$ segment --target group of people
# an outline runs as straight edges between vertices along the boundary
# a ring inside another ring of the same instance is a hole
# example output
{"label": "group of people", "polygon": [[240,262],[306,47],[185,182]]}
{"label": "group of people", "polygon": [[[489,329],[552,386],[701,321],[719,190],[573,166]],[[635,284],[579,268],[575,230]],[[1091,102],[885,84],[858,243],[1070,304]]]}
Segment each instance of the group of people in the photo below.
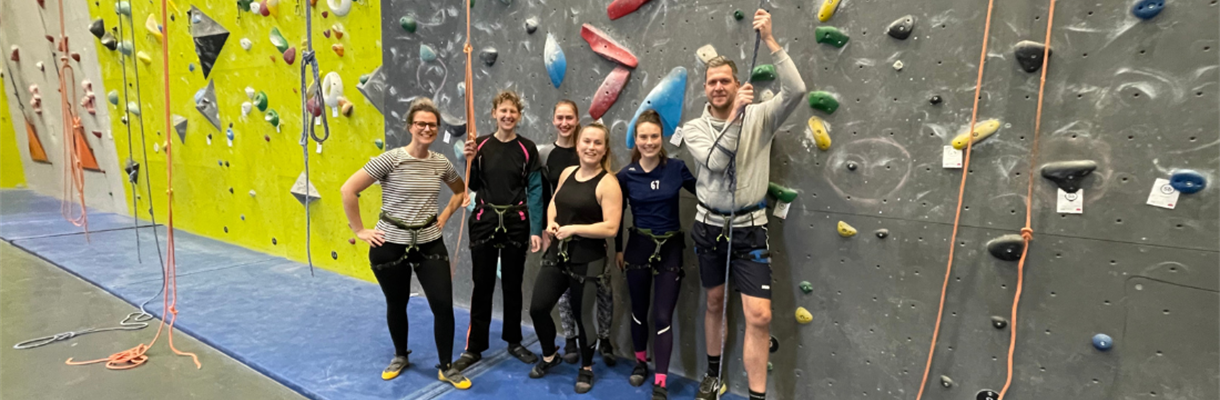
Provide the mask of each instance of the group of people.
{"label": "group of people", "polygon": [[[770,147],[776,130],[799,103],[806,88],[794,64],[772,35],[770,14],[759,9],[752,24],[772,53],[781,88],[773,98],[755,104],[752,85],[739,81],[736,63],[721,56],[708,61],[704,89],[708,102],[700,116],[681,126],[698,174],[693,174],[682,160],[668,158],[663,143],[663,123],[656,111],[646,111],[636,121],[631,164],[613,171],[609,129],[597,121],[581,127],[576,104],[565,99],[553,107],[554,143],[540,147],[516,131],[524,107],[515,92],[502,91],[492,101],[496,133],[465,141],[464,154],[470,162],[470,197],[455,167],[441,154],[428,150],[438,135],[440,113],[429,100],[414,101],[405,117],[411,144],[385,152],[354,173],[342,187],[344,210],[357,237],[370,245],[369,262],[387,300],[387,319],[396,354],[381,376],[391,380],[409,365],[407,305],[412,271],[416,272],[434,317],[434,334],[439,357],[438,378],[466,390],[472,383],[462,372],[480,361],[489,344],[493,296],[498,267],[503,299],[503,336],[509,354],[533,366],[528,376],[539,379],[564,361],[581,363],[574,390],[584,394],[594,387],[593,356],[599,350],[609,366],[616,362],[608,337],[613,305],[608,266],[617,266],[625,276],[631,299],[631,331],[635,365],[629,381],[640,387],[649,377],[647,345],[653,339],[653,399],[667,399],[666,377],[673,346],[672,319],[684,273],[685,236],[679,216],[679,193],[683,188],[697,195],[697,213],[690,230],[707,303],[704,324],[708,364],[696,398],[713,400],[727,390],[720,377],[726,279],[730,278],[741,293],[746,324],[744,355],[751,399],[764,399],[769,338],[771,274],[765,206]],[[456,210],[474,201],[474,210],[468,219],[472,282],[471,317],[465,350],[453,361],[454,315],[448,253],[440,231]],[[541,358],[521,344],[522,288],[527,252],[544,252],[528,308],[542,351]],[[382,190],[381,214],[373,230],[365,227],[359,211],[358,194],[379,180]],[[566,340],[563,356],[556,343],[557,329],[551,315],[558,306]],[[442,182],[454,193],[445,208],[436,213]],[[624,208],[630,207],[634,225],[625,230]],[[615,258],[607,258],[608,238],[615,238]],[[650,306],[654,327],[647,327]]]}

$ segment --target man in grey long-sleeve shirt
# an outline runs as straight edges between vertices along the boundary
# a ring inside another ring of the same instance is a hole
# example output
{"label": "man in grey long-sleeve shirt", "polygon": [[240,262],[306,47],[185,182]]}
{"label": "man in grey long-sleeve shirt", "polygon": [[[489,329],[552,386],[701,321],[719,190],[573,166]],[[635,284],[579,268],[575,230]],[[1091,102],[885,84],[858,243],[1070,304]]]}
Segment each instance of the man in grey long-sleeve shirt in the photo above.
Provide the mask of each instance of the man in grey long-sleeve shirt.
{"label": "man in grey long-sleeve shirt", "polygon": [[[731,276],[742,296],[746,327],[743,359],[748,376],[751,399],[765,399],[769,342],[771,268],[767,239],[765,207],[771,145],[775,132],[800,102],[806,87],[794,63],[772,36],[770,14],[759,9],[754,16],[754,26],[772,53],[780,85],[780,92],[769,100],[753,105],[753,88],[751,84],[739,85],[736,64],[720,56],[708,62],[704,87],[709,103],[699,118],[689,121],[682,126],[685,141],[698,167],[696,193],[699,201],[691,235],[696,245],[702,285],[707,291],[707,308],[704,324],[709,366],[697,396],[701,399],[713,399],[726,388],[719,378],[720,351],[727,261],[732,258]],[[728,254],[728,240],[732,240],[732,254]],[[744,115],[739,119],[737,114],[743,107]],[[732,237],[728,239],[730,223],[732,227]]]}

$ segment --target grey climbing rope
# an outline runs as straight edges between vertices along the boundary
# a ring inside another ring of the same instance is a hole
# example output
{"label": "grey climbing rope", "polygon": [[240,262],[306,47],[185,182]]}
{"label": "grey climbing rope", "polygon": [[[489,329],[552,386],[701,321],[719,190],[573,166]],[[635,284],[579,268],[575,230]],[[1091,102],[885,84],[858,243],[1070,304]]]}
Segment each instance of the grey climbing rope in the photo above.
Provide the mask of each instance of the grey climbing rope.
{"label": "grey climbing rope", "polygon": [[[301,138],[299,142],[303,149],[303,154],[306,185],[305,205],[306,215],[306,248],[307,260],[312,278],[314,274],[314,266],[312,262],[311,245],[311,215],[309,205],[312,198],[308,192],[310,183],[309,154],[309,143],[311,138],[320,145],[329,138],[330,132],[325,111],[320,114],[325,135],[319,139],[311,123],[312,115],[307,106],[307,100],[312,94],[320,102],[322,97],[321,90],[321,81],[319,77],[319,69],[312,43],[312,16],[313,6],[308,6],[306,10],[306,49],[302,53],[302,58],[300,66],[301,85],[300,86],[303,122]],[[318,89],[310,94],[306,88],[307,72],[307,65],[312,67],[312,75]]]}
{"label": "grey climbing rope", "polygon": [[[126,67],[129,56],[123,54],[120,58],[123,80],[124,93],[123,105],[125,124],[128,138],[127,142],[129,155],[128,166],[135,165],[132,172],[128,172],[128,178],[132,188],[133,227],[136,235],[137,251],[137,261],[142,264],[142,256],[141,243],[138,222],[138,168],[139,164],[135,163],[131,156],[134,152],[132,147],[131,116],[130,109],[125,105],[129,103],[129,87]],[[148,210],[153,227],[153,232],[159,261],[164,268],[164,259],[156,229],[156,219],[154,206],[151,200],[152,193],[150,181],[145,179],[146,192],[150,198]],[[148,164],[145,130],[141,113],[139,117],[142,155],[144,166]],[[141,97],[140,82],[138,68],[133,68],[137,92],[136,97],[139,104]],[[124,38],[123,15],[116,10],[120,40]],[[135,28],[131,25],[132,54],[136,54],[137,50],[135,46]]]}

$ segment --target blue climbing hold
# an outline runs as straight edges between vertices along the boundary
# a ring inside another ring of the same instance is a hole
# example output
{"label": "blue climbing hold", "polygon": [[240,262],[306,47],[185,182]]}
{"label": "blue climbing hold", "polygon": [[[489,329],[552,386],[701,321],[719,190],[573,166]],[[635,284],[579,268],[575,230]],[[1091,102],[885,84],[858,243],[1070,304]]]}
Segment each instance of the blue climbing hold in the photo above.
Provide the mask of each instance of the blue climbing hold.
{"label": "blue climbing hold", "polygon": [[467,164],[465,155],[464,154],[464,148],[465,142],[459,138],[453,144],[453,150],[457,163],[455,164],[461,167],[461,168],[465,168],[466,164]]}
{"label": "blue climbing hold", "polygon": [[544,49],[544,61],[547,72],[554,87],[558,88],[563,81],[566,73],[566,58],[558,43],[549,32],[548,34]]}
{"label": "blue climbing hold", "polygon": [[1103,333],[1098,333],[1092,338],[1092,342],[1095,348],[1101,351],[1107,351],[1113,347],[1113,339],[1109,336]]}
{"label": "blue climbing hold", "polygon": [[234,132],[231,127],[226,129],[226,133],[227,139],[231,141],[235,139],[235,136]]}
{"label": "blue climbing hold", "polygon": [[421,44],[419,50],[420,58],[425,62],[429,62],[434,61],[437,57],[435,50],[430,46],[425,44]]}
{"label": "blue climbing hold", "polygon": [[1132,13],[1137,17],[1144,20],[1147,20],[1152,18],[1159,14],[1163,9],[1165,5],[1165,0],[1140,0],[1132,7]]}
{"label": "blue climbing hold", "polygon": [[195,68],[195,66],[193,63],[189,63],[191,64],[188,64],[188,69],[190,72],[194,72]]}
{"label": "blue climbing hold", "polygon": [[646,97],[637,110],[628,127],[626,138],[626,144],[629,149],[634,147],[634,128],[640,115],[645,111],[651,109],[657,111],[662,121],[663,135],[668,138],[673,134],[681,118],[687,79],[687,69],[679,66],[670,71]]}
{"label": "blue climbing hold", "polygon": [[1170,181],[1171,186],[1183,194],[1191,194],[1196,193],[1202,190],[1206,187],[1206,178],[1200,173],[1195,170],[1176,170],[1172,175]]}

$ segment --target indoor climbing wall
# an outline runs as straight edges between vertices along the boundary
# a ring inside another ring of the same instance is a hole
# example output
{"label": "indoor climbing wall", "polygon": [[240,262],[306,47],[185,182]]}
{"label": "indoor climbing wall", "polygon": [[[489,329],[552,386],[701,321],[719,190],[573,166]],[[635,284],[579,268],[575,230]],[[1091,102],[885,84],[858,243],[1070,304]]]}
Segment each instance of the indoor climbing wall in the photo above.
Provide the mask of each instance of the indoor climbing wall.
{"label": "indoor climbing wall", "polygon": [[[74,140],[81,151],[85,205],[104,211],[122,212],[128,208],[122,193],[124,177],[116,157],[116,142],[112,140],[109,113],[101,104],[105,96],[101,90],[102,72],[98,66],[98,56],[87,29],[89,13],[82,7],[73,7],[75,1],[66,1],[63,16],[65,20],[64,29],[69,38],[67,52],[60,51],[60,2],[21,1],[5,1],[1,9],[6,21],[23,21],[0,25],[0,45],[4,50],[4,87],[6,99],[4,141],[12,134],[22,168],[10,170],[8,166],[11,161],[4,161],[6,175],[24,173],[26,185],[42,194],[63,198],[65,194],[65,141]],[[82,126],[81,132],[66,131],[61,103],[59,71],[62,57],[66,57],[70,71],[69,82],[62,82],[70,97],[65,101],[74,108]],[[89,103],[97,104],[91,114],[83,104]]]}
{"label": "indoor climbing wall", "polygon": [[[1214,1],[1059,3],[1055,11],[1040,138],[1033,143],[1042,52],[1049,14],[1048,2],[995,2],[978,105],[979,134],[993,132],[972,146],[969,168],[963,172],[951,146],[970,124],[988,3],[958,0],[904,4],[871,0],[852,0],[823,11],[823,1],[765,1],[775,18],[775,34],[799,67],[811,97],[782,127],[773,148],[771,182],[796,191],[785,218],[771,217],[774,284],[770,392],[781,398],[915,398],[924,372],[945,279],[944,311],[924,399],[992,399],[1006,382],[1010,333],[1017,332],[1009,399],[1075,398],[1080,399],[1217,398],[1218,249],[1220,209],[1215,187],[1219,77],[1216,23],[1220,10]],[[519,133],[542,144],[554,139],[550,107],[565,97],[580,103],[584,119],[598,89],[624,59],[597,55],[582,36],[582,24],[589,24],[639,57],[617,99],[602,117],[612,131],[616,167],[627,162],[626,128],[648,93],[678,80],[662,80],[679,66],[687,71],[681,120],[697,117],[705,101],[699,49],[707,45],[736,60],[744,80],[755,40],[749,22],[756,3],[652,1],[612,21],[605,1],[488,1],[473,4],[474,100],[479,134],[493,133],[490,99],[501,89],[517,90],[526,102]],[[407,143],[400,121],[412,97],[433,97],[445,113],[447,131],[459,137],[464,130],[465,17],[461,2],[382,2],[387,146]],[[675,373],[696,377],[703,374],[702,296],[690,256],[676,319]],[[1012,236],[1024,226],[1031,151],[1035,150],[1031,223],[1034,238],[1027,255],[1018,320],[1010,321],[1019,270],[1011,256]],[[740,303],[735,300],[729,381],[734,392],[746,392],[741,362]],[[626,288],[615,271],[619,347],[629,346]],[[962,174],[967,174],[956,243],[951,243]],[[456,299],[467,299],[471,283],[459,272]],[[760,80],[755,94],[778,91],[778,85]],[[684,199],[683,221],[692,221],[694,200]],[[811,324],[796,323],[798,306],[812,314]],[[954,248],[953,271],[945,277],[950,248]],[[670,153],[688,159],[681,146],[669,146]],[[764,48],[757,63],[772,63]],[[447,243],[456,243],[456,230],[447,232]],[[1060,186],[1042,175],[1063,176]],[[444,153],[454,157],[451,137]]]}
{"label": "indoor climbing wall", "polygon": [[[145,178],[152,184],[153,206],[159,222],[164,222],[166,207],[166,145],[173,146],[174,217],[177,228],[300,261],[306,261],[306,196],[310,196],[311,256],[315,264],[353,276],[373,279],[367,265],[367,247],[354,245],[342,208],[339,188],[348,177],[379,151],[384,121],[379,112],[357,89],[361,77],[379,67],[380,39],[376,30],[380,4],[360,2],[335,10],[322,1],[312,8],[304,1],[239,2],[221,1],[186,1],[171,6],[168,26],[160,28],[160,3],[138,2],[88,2],[93,18],[102,22],[81,21],[79,25],[100,24],[99,37],[86,37],[98,50],[105,87],[115,101],[101,104],[114,115],[111,129],[124,164],[129,156],[140,165],[140,216],[147,218]],[[323,145],[308,145],[312,191],[293,189],[305,170],[302,137],[301,67],[304,62],[307,8],[313,12],[313,44],[321,78],[333,73],[340,81],[326,92],[335,102],[320,102],[330,127],[330,137],[325,139],[322,125],[314,126]],[[165,39],[170,42],[169,65],[172,132],[165,132],[162,48]],[[366,191],[362,199],[365,222],[373,221],[381,194],[378,187]],[[109,95],[99,90],[99,103]],[[131,119],[130,130],[121,118]],[[128,201],[134,201],[128,186]]]}
{"label": "indoor climbing wall", "polygon": [[[6,188],[25,187],[26,183],[22,161],[20,156],[21,152],[17,146],[16,134],[9,113],[0,111],[0,188]],[[7,96],[0,96],[0,110],[8,110],[8,101]],[[7,90],[8,80],[6,75],[0,81],[0,89]]]}

